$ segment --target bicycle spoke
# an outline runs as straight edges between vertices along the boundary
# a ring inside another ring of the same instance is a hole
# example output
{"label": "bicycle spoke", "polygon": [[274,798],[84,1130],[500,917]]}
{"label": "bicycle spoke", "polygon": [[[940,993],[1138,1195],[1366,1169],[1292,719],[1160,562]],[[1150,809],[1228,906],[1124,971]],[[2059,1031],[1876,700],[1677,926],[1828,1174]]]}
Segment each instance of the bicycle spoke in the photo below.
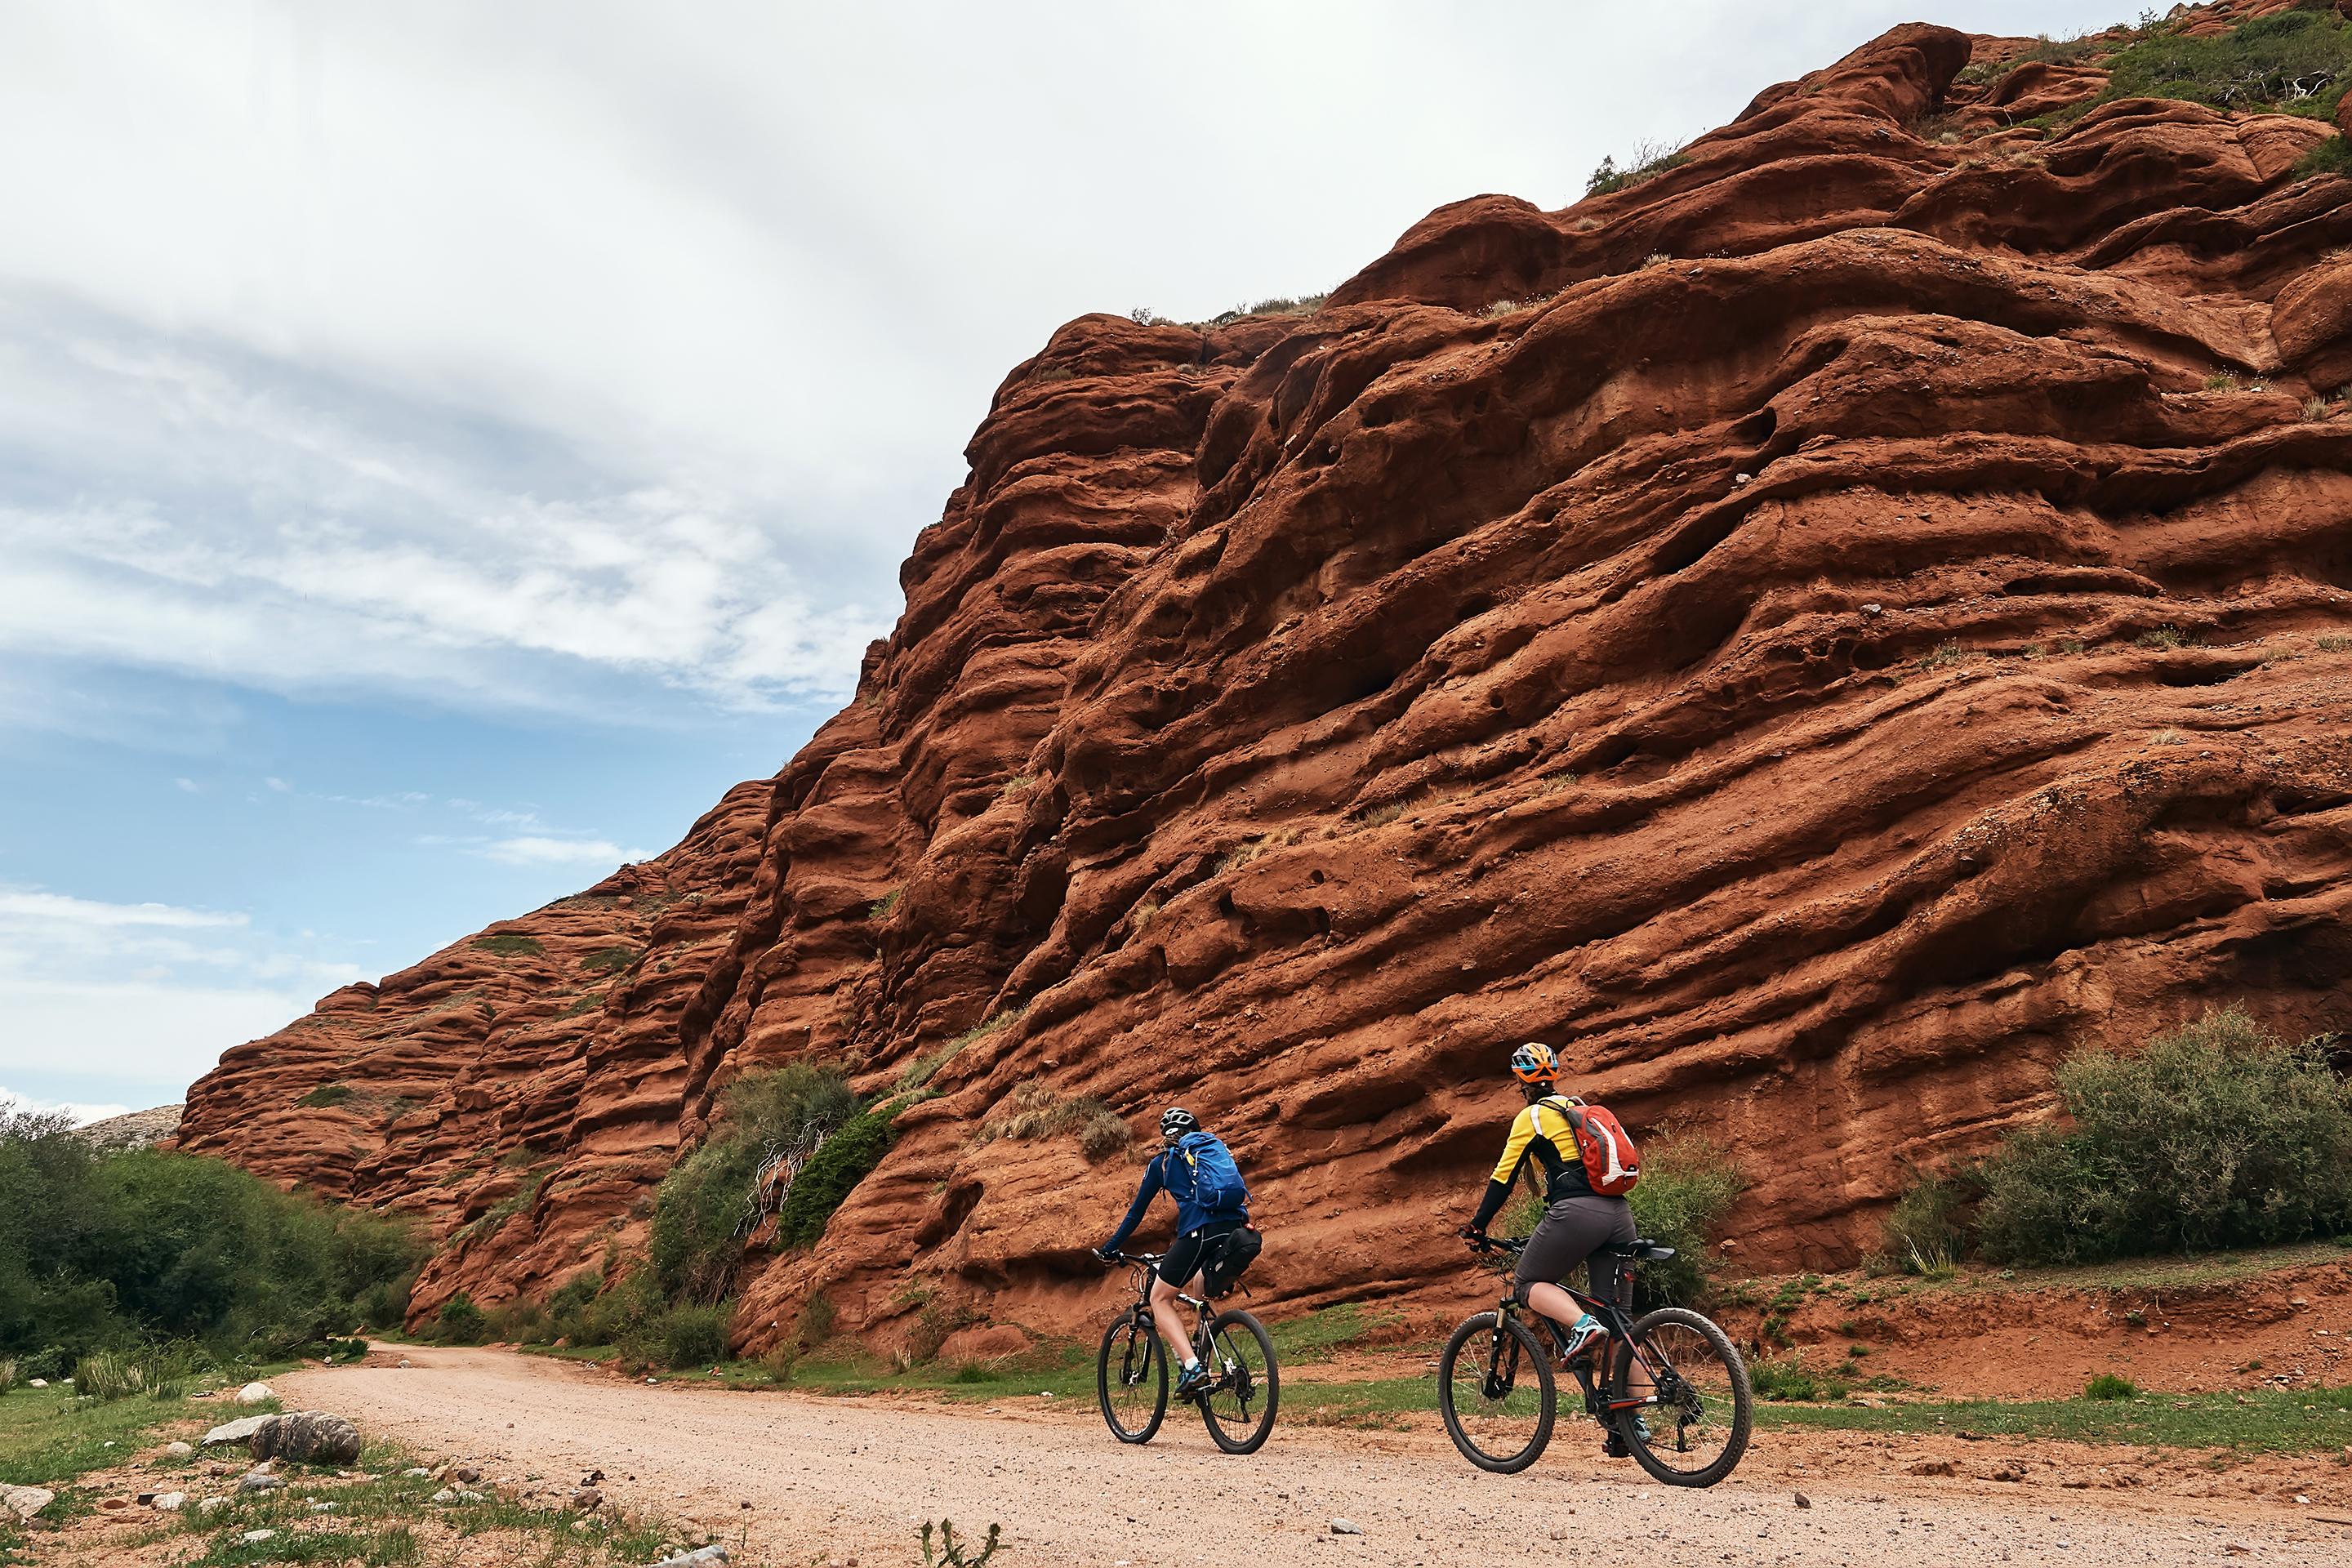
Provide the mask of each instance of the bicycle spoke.
{"label": "bicycle spoke", "polygon": [[1531,1464],[1548,1439],[1554,1411],[1554,1394],[1543,1351],[1531,1334],[1516,1321],[1496,1325],[1493,1314],[1484,1314],[1457,1330],[1442,1360],[1440,1397],[1448,1430],[1463,1454],[1483,1468],[1512,1471]]}
{"label": "bicycle spoke", "polygon": [[1639,1414],[1650,1435],[1646,1445],[1652,1456],[1675,1471],[1699,1472],[1716,1464],[1733,1439],[1736,1400],[1732,1372],[1702,1333],[1687,1325],[1669,1322],[1655,1326],[1646,1333],[1628,1370],[1626,1396],[1654,1394],[1658,1403],[1642,1407]]}

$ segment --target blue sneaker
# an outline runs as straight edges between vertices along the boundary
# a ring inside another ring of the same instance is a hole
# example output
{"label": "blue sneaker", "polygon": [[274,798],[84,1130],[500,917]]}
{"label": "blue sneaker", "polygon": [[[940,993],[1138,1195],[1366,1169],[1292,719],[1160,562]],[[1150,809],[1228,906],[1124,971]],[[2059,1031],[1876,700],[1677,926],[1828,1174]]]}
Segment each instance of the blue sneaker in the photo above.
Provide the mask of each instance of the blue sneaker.
{"label": "blue sneaker", "polygon": [[1564,1342],[1560,1359],[1563,1365],[1573,1361],[1591,1349],[1606,1336],[1606,1329],[1601,1320],[1587,1312],[1569,1330]]}
{"label": "blue sneaker", "polygon": [[1206,1389],[1212,1382],[1212,1376],[1205,1363],[1196,1363],[1181,1372],[1175,1388],[1176,1396],[1180,1398],[1192,1397]]}

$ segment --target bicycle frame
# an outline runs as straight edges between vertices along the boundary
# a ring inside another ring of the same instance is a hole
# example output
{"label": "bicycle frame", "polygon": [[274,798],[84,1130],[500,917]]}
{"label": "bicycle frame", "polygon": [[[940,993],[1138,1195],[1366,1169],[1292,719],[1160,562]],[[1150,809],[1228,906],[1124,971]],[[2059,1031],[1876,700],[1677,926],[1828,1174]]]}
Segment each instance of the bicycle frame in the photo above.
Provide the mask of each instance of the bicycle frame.
{"label": "bicycle frame", "polygon": [[[1118,1258],[1135,1270],[1137,1278],[1137,1296],[1129,1310],[1131,1319],[1158,1335],[1158,1325],[1150,1311],[1150,1297],[1161,1255],[1134,1255],[1120,1253]],[[1215,1313],[1207,1300],[1179,1290],[1177,1301],[1195,1311],[1195,1322],[1190,1342],[1196,1359],[1207,1365],[1213,1348],[1212,1330]]]}
{"label": "bicycle frame", "polygon": [[[1601,1321],[1607,1337],[1593,1352],[1565,1363],[1583,1390],[1587,1413],[1606,1425],[1612,1411],[1663,1405],[1681,1384],[1671,1365],[1654,1364],[1645,1347],[1633,1340],[1633,1318],[1614,1302],[1564,1286],[1560,1287],[1582,1308]],[[1507,1321],[1523,1310],[1546,1331],[1555,1348],[1564,1348],[1565,1328],[1545,1314],[1522,1306],[1513,1290],[1507,1289],[1498,1302],[1496,1321],[1490,1343],[1488,1363],[1490,1370],[1499,1363],[1507,1343]],[[1634,1362],[1651,1384],[1647,1395],[1629,1395],[1627,1391],[1613,1386],[1605,1369],[1598,1384],[1591,1369],[1606,1356],[1610,1341],[1621,1341],[1632,1346]],[[1633,1277],[1633,1261],[1629,1258],[1622,1263],[1624,1282],[1630,1289]],[[1514,1256],[1518,1248],[1499,1243],[1496,1249]]]}

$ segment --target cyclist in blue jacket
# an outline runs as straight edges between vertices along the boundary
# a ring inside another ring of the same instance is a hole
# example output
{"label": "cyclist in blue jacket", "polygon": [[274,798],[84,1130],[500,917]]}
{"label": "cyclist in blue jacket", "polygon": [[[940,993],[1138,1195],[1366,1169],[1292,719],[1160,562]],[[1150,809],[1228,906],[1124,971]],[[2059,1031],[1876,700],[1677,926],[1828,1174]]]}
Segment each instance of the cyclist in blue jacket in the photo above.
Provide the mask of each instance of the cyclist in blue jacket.
{"label": "cyclist in blue jacket", "polygon": [[1178,1204],[1177,1237],[1158,1266],[1150,1300],[1153,1318],[1169,1349],[1181,1360],[1182,1371],[1175,1391],[1180,1398],[1196,1393],[1210,1375],[1196,1358],[1179,1308],[1179,1294],[1201,1269],[1204,1252],[1212,1243],[1244,1227],[1248,1223],[1247,1191],[1229,1151],[1184,1108],[1171,1106],[1160,1118],[1160,1132],[1167,1146],[1149,1162],[1132,1205],[1112,1237],[1095,1251],[1104,1261],[1113,1261],[1163,1187]]}

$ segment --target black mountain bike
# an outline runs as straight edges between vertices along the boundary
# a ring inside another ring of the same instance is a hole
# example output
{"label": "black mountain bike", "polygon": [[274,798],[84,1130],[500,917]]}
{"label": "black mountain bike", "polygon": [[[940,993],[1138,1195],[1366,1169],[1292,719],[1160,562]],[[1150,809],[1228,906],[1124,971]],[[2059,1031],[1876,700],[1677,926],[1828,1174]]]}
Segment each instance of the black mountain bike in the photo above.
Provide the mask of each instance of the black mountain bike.
{"label": "black mountain bike", "polygon": [[[1211,1373],[1211,1381],[1195,1395],[1210,1436],[1225,1453],[1248,1454],[1262,1447],[1272,1429],[1279,1401],[1279,1374],[1273,1344],[1265,1329],[1249,1313],[1235,1308],[1219,1311],[1203,1300],[1181,1294],[1180,1300],[1196,1310],[1193,1353]],[[1150,1311],[1149,1300],[1159,1255],[1115,1255],[1136,1270],[1137,1299],[1105,1330],[1097,1360],[1097,1393],[1102,1414],[1112,1433],[1123,1443],[1142,1444],[1156,1435],[1166,1412],[1171,1384],[1168,1360]]]}
{"label": "black mountain bike", "polygon": [[[1514,1474],[1535,1463],[1550,1438],[1557,1413],[1556,1363],[1571,1371],[1584,1393],[1585,1408],[1653,1478],[1671,1486],[1706,1487],[1725,1479],[1738,1464],[1750,1438],[1752,1394],[1745,1362],[1721,1328],[1696,1311],[1666,1306],[1633,1320],[1614,1303],[1572,1289],[1570,1295],[1606,1326],[1607,1333],[1571,1361],[1564,1357],[1566,1331],[1541,1314],[1523,1310],[1507,1289],[1496,1310],[1474,1315],[1458,1327],[1445,1346],[1439,1367],[1439,1399],[1446,1431],[1465,1457],[1483,1470]],[[1674,1250],[1644,1238],[1607,1251],[1624,1260],[1629,1286],[1634,1263],[1673,1258]],[[1507,1240],[1472,1247],[1516,1258],[1525,1242]]]}

